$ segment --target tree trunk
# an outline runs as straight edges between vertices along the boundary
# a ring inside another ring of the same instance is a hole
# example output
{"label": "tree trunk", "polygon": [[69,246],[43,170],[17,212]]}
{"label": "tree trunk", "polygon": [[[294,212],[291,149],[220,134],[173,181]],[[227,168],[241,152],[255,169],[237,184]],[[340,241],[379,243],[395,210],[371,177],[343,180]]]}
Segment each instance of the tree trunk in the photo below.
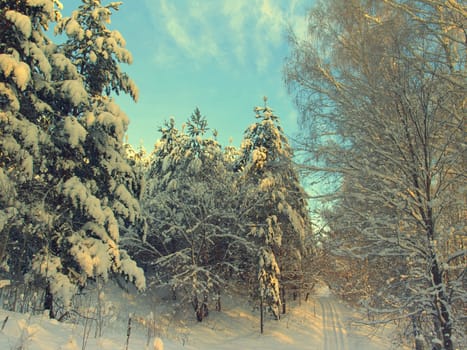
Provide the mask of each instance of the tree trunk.
{"label": "tree trunk", "polygon": [[286,306],[286,293],[285,288],[282,284],[281,291],[282,307],[282,314],[286,314],[287,309]]}
{"label": "tree trunk", "polygon": [[44,308],[45,310],[49,310],[49,318],[54,319],[55,317],[53,301],[53,295],[50,290],[50,286],[48,282],[47,284],[46,291],[45,290]]}
{"label": "tree trunk", "polygon": [[222,308],[221,305],[221,296],[219,291],[217,294],[216,307],[216,311],[220,312]]}
{"label": "tree trunk", "polygon": [[263,334],[264,330],[264,312],[263,301],[263,297],[261,294],[260,299],[260,333]]}
{"label": "tree trunk", "polygon": [[415,350],[426,350],[425,347],[424,342],[418,337],[416,338],[415,339]]}
{"label": "tree trunk", "polygon": [[195,311],[196,317],[198,321],[198,322],[202,322],[204,318],[208,316],[209,311],[208,310],[208,303],[207,305],[208,300],[207,296],[205,296],[202,303],[200,303],[196,295],[193,299],[192,304]]}
{"label": "tree trunk", "polygon": [[438,323],[440,328],[438,333],[441,333],[443,344],[443,350],[452,350],[454,349],[452,341],[452,320],[450,312],[446,306],[450,303],[443,287],[442,272],[439,267],[436,254],[432,252],[432,260],[431,273],[433,281],[435,285],[436,293],[434,297],[433,304],[436,311],[437,317],[436,323]]}
{"label": "tree trunk", "polygon": [[417,320],[416,320],[415,316],[412,316],[411,318],[412,322],[414,339],[415,339],[415,350],[425,350],[425,348],[423,340],[420,335],[420,332]]}
{"label": "tree trunk", "polygon": [[[452,318],[449,310],[447,306],[450,305],[450,301],[445,289],[443,278],[443,272],[440,267],[437,254],[434,249],[435,233],[434,223],[432,209],[428,208],[425,222],[427,229],[427,236],[430,246],[431,269],[430,270],[432,280],[436,291],[432,302],[437,316],[437,320],[434,324],[438,334],[440,333],[443,344],[443,350],[454,350],[452,339]],[[430,199],[430,191],[426,190],[427,198]]]}

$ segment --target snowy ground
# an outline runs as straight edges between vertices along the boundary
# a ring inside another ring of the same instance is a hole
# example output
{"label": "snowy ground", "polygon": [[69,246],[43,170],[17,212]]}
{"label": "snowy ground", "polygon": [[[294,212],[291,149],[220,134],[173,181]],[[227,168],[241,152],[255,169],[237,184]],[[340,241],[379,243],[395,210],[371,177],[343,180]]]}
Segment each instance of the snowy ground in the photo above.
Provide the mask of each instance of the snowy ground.
{"label": "snowy ground", "polygon": [[[390,343],[381,333],[370,327],[358,327],[349,321],[358,315],[333,297],[326,288],[322,288],[313,299],[301,305],[292,305],[290,312],[279,321],[268,320],[265,326],[265,333],[260,336],[258,316],[247,303],[240,302],[234,298],[225,298],[222,312],[212,311],[204,323],[198,323],[190,313],[164,311],[164,306],[155,301],[154,297],[143,296],[136,298],[113,288],[105,294],[107,299],[113,299],[103,304],[105,311],[102,326],[103,337],[95,338],[96,323],[81,320],[78,324],[64,323],[49,319],[46,315],[31,316],[0,310],[0,329],[7,316],[9,317],[0,333],[0,349],[63,350],[101,349],[105,350],[126,349],[128,316],[132,312],[132,324],[128,349],[154,349],[154,334],[162,339],[165,350],[178,349],[205,349],[209,350],[252,349],[256,350],[293,349],[340,350],[379,350],[391,348]],[[87,341],[83,347],[83,342],[87,337]],[[89,337],[85,336],[87,329]]]}

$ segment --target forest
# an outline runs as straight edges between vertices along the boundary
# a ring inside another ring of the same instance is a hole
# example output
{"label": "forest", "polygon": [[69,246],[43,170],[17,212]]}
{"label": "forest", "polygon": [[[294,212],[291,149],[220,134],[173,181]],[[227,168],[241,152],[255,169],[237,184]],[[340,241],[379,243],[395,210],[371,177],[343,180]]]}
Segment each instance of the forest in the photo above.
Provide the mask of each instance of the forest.
{"label": "forest", "polygon": [[[198,322],[203,322],[212,310],[222,311],[223,297],[241,289],[259,312],[261,328],[288,313],[289,301],[307,299],[315,284],[322,280],[342,299],[367,313],[367,322],[382,324],[398,322],[400,335],[414,342],[416,349],[455,350],[465,345],[467,286],[467,70],[467,7],[462,0],[351,0],[317,1],[308,13],[307,37],[289,33],[290,54],[284,63],[284,82],[300,113],[300,133],[290,142],[266,97],[252,112],[254,122],[246,127],[240,147],[221,145],[198,107],[179,128],[172,118],[159,127],[159,138],[151,151],[135,149],[125,141],[130,117],[116,104],[114,96],[127,93],[136,102],[139,88],[121,66],[133,62],[121,32],[109,28],[110,18],[122,3],[84,0],[67,16],[62,16],[63,6],[59,0],[0,0],[0,292],[9,294],[2,308],[17,311],[17,293],[34,295],[40,310],[47,310],[49,317],[65,322],[74,306],[74,298],[88,288],[115,281],[124,288],[134,285],[134,293],[157,289],[191,310]],[[26,306],[24,312],[39,311]]]}

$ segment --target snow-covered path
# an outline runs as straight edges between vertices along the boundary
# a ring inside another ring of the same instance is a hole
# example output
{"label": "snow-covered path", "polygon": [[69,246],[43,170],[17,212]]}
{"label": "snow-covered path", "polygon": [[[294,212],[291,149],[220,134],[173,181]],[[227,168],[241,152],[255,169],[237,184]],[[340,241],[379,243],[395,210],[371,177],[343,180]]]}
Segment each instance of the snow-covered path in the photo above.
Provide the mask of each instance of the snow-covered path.
{"label": "snow-covered path", "polygon": [[323,350],[348,350],[348,346],[347,337],[348,333],[342,321],[341,316],[336,310],[335,300],[328,297],[321,297],[319,300],[320,310],[321,308],[322,322],[323,344]]}
{"label": "snow-covered path", "polygon": [[[313,307],[313,313],[316,320],[320,320],[321,333],[321,344],[313,349],[326,350],[353,350],[357,349],[374,350],[390,349],[390,343],[387,339],[381,338],[381,334],[377,335],[375,329],[369,326],[362,325],[358,326],[352,321],[361,320],[361,316],[337,299],[326,286],[322,286],[318,291],[314,303],[309,304],[308,308]],[[312,310],[307,310],[310,315]]]}
{"label": "snow-covered path", "polygon": [[[164,350],[236,350],[240,349],[269,350],[386,350],[391,348],[389,341],[372,327],[357,326],[350,321],[359,315],[341,302],[327,289],[323,289],[307,302],[293,302],[289,306],[289,312],[279,321],[267,320],[264,334],[259,334],[259,323],[258,312],[251,309],[251,305],[238,298],[226,300],[223,312],[212,312],[206,320],[201,323],[197,322],[190,313],[180,322],[170,323],[165,329],[159,328],[158,334],[164,342]],[[8,312],[0,310],[0,321],[9,318],[4,329],[0,331],[0,349],[16,349],[22,342],[30,350],[82,350],[83,334],[82,326],[58,322],[43,315],[33,316]],[[125,348],[127,329],[127,317],[108,325],[104,332],[104,337],[96,339],[90,336],[86,349],[112,350]],[[147,328],[135,323],[133,328],[128,350],[154,350],[146,347],[147,337]],[[123,315],[128,315],[131,309],[135,318],[147,314],[147,300],[135,299],[138,305],[146,306],[146,310],[139,310],[137,306],[123,303],[116,297],[115,304]]]}
{"label": "snow-covered path", "polygon": [[[265,331],[263,335],[259,334],[257,315],[249,313],[246,309],[237,306],[221,314],[213,315],[215,319],[208,320],[208,324],[200,324],[195,326],[188,342],[187,349],[217,349],[228,350],[241,349],[272,350],[276,349],[297,350],[307,349],[314,350],[386,350],[391,348],[390,341],[370,326],[357,326],[352,320],[359,318],[359,314],[337,299],[325,286],[309,301],[289,308],[289,312],[279,321],[268,320],[265,325]],[[222,334],[221,330],[235,331]],[[217,329],[213,332],[209,330]]]}

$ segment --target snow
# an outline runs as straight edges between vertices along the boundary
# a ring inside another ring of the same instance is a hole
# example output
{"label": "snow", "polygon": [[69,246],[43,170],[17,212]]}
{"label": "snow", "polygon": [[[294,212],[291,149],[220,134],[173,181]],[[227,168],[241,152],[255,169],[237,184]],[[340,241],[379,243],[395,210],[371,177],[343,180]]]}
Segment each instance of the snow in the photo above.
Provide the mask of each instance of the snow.
{"label": "snow", "polygon": [[6,18],[14,24],[24,36],[27,40],[31,35],[31,29],[32,29],[30,17],[13,10],[9,10],[5,12],[5,18]]}
{"label": "snow", "polygon": [[141,291],[145,290],[146,286],[146,279],[143,270],[137,266],[136,262],[129,257],[125,250],[121,250],[121,260],[120,258],[121,269],[132,281],[137,289]]}
{"label": "snow", "polygon": [[95,63],[97,60],[97,56],[94,51],[90,51],[89,56],[90,61],[93,63]]}
{"label": "snow", "polygon": [[[74,322],[60,322],[48,319],[46,314],[36,315],[20,314],[0,309],[0,327],[4,323],[4,328],[0,332],[0,349],[16,349],[21,345],[30,350],[55,349],[71,350],[84,349],[125,349],[128,340],[128,350],[144,349],[155,350],[195,349],[216,350],[253,349],[258,350],[293,349],[314,349],[381,350],[390,348],[391,344],[388,339],[388,330],[384,331],[367,326],[359,327],[350,322],[351,318],[360,316],[337,300],[325,287],[319,295],[300,305],[296,302],[289,303],[289,312],[278,321],[270,319],[266,321],[264,335],[259,334],[259,315],[244,298],[223,296],[223,312],[211,311],[208,317],[201,323],[197,322],[190,309],[174,311],[170,301],[155,293],[137,294],[130,294],[109,283],[103,291],[83,293],[80,314],[97,318],[98,309],[102,310],[103,337],[94,337],[96,323],[86,324],[83,318]],[[90,327],[86,345],[82,347],[86,330],[85,326]],[[131,318],[130,337],[127,337],[129,314]]]}
{"label": "snow", "polygon": [[116,30],[113,30],[110,37],[106,41],[107,47],[109,47],[114,54],[115,54],[119,61],[130,64],[132,64],[133,60],[131,53],[125,49],[126,43],[121,33]]}
{"label": "snow", "polygon": [[107,128],[114,128],[115,136],[117,140],[123,140],[125,132],[127,129],[129,122],[128,117],[120,110],[116,104],[112,102],[108,104],[109,111],[100,113],[96,118],[97,122],[101,124]]}
{"label": "snow", "polygon": [[97,8],[92,11],[92,18],[97,21],[101,21],[103,22],[110,23],[110,17],[111,13],[109,9],[100,7],[101,8]]}
{"label": "snow", "polygon": [[33,158],[29,153],[25,152],[23,154],[23,158],[21,162],[21,167],[23,171],[24,174],[28,180],[32,179],[34,173],[33,171],[34,165]]}
{"label": "snow", "polygon": [[97,47],[100,51],[102,51],[105,38],[105,37],[100,36],[95,39],[95,43]]}
{"label": "snow", "polygon": [[84,119],[87,126],[88,127],[90,127],[95,122],[96,118],[94,114],[95,113],[89,112],[85,112],[84,116],[83,120]]}
{"label": "snow", "polygon": [[67,35],[74,37],[73,36],[79,37],[78,38],[79,40],[83,40],[84,38],[85,33],[84,31],[76,20],[71,18],[67,23],[65,28]]}
{"label": "snow", "polygon": [[24,52],[35,60],[36,64],[47,79],[49,79],[51,75],[52,69],[50,63],[43,50],[36,45],[35,43],[31,42],[26,42],[22,44]]}
{"label": "snow", "polygon": [[62,3],[58,0],[28,0],[26,1],[29,6],[36,7],[41,7],[43,12],[47,13],[50,18],[53,18],[55,11],[54,6],[55,6],[59,9],[63,9],[63,7]]}
{"label": "snow", "polygon": [[81,81],[75,80],[65,80],[62,84],[62,91],[64,94],[70,101],[74,106],[78,106],[81,104],[87,104],[88,99],[88,95]]}
{"label": "snow", "polygon": [[100,276],[107,280],[108,276],[108,271],[110,271],[112,266],[112,257],[109,253],[109,243],[93,238],[83,238],[75,234],[69,238],[69,241],[72,245],[70,252],[83,271],[86,273],[87,277],[91,278],[95,276]]}
{"label": "snow", "polygon": [[192,172],[193,174],[197,174],[201,169],[202,165],[202,161],[200,158],[196,157],[194,158],[193,158],[188,167],[188,170]]}
{"label": "snow", "polygon": [[5,77],[8,77],[14,69],[17,63],[17,61],[12,55],[6,54],[0,54],[0,71],[3,71]]}
{"label": "snow", "polygon": [[102,225],[106,221],[106,216],[101,207],[100,199],[89,193],[87,187],[82,183],[78,177],[73,176],[64,183],[63,188],[63,194],[68,197],[72,200],[74,206],[81,209],[86,211],[96,222]]}
{"label": "snow", "polygon": [[138,200],[135,198],[133,196],[123,184],[121,184],[116,187],[115,194],[117,197],[124,205],[117,206],[118,202],[114,204],[114,209],[119,213],[124,215],[132,223],[134,223],[140,210],[140,206]]}
{"label": "snow", "polygon": [[114,29],[111,33],[111,35],[121,47],[125,47],[126,46],[126,42],[122,35],[119,31],[115,30]]}
{"label": "snow", "polygon": [[164,350],[163,340],[162,342],[161,338],[158,337],[154,339],[153,345],[153,349],[156,350]]}
{"label": "snow", "polygon": [[23,62],[19,62],[15,67],[13,72],[15,81],[20,90],[24,91],[30,79],[30,70],[29,66],[25,63]]}
{"label": "snow", "polygon": [[71,148],[75,148],[85,141],[87,133],[86,129],[85,129],[74,116],[65,118],[63,127],[65,132],[68,135]]}
{"label": "snow", "polygon": [[2,142],[1,144],[3,148],[3,152],[8,156],[12,157],[12,158],[16,156],[16,154],[20,152],[21,148],[21,147],[14,138],[10,135],[4,135],[4,136],[1,141]]}
{"label": "snow", "polygon": [[71,298],[77,293],[76,287],[71,282],[68,277],[60,272],[62,265],[60,258],[52,255],[44,249],[41,253],[36,255],[32,264],[32,272],[42,276],[48,280],[50,284],[51,292],[67,306],[71,303]]}
{"label": "snow", "polygon": [[275,181],[274,178],[270,177],[265,177],[267,178],[262,179],[259,188],[263,191],[267,191],[275,185]]}
{"label": "snow", "polygon": [[11,123],[14,130],[20,137],[22,141],[23,147],[35,153],[39,150],[38,144],[41,140],[40,133],[38,126],[32,123],[26,119],[13,119]]}
{"label": "snow", "polygon": [[51,62],[53,63],[54,67],[58,69],[62,72],[67,72],[69,73],[71,78],[76,78],[79,76],[75,65],[63,54],[59,53],[56,53],[51,56]]}
{"label": "snow", "polygon": [[252,161],[258,169],[262,169],[267,159],[267,150],[265,147],[261,146],[258,148],[253,150],[252,155]]}

